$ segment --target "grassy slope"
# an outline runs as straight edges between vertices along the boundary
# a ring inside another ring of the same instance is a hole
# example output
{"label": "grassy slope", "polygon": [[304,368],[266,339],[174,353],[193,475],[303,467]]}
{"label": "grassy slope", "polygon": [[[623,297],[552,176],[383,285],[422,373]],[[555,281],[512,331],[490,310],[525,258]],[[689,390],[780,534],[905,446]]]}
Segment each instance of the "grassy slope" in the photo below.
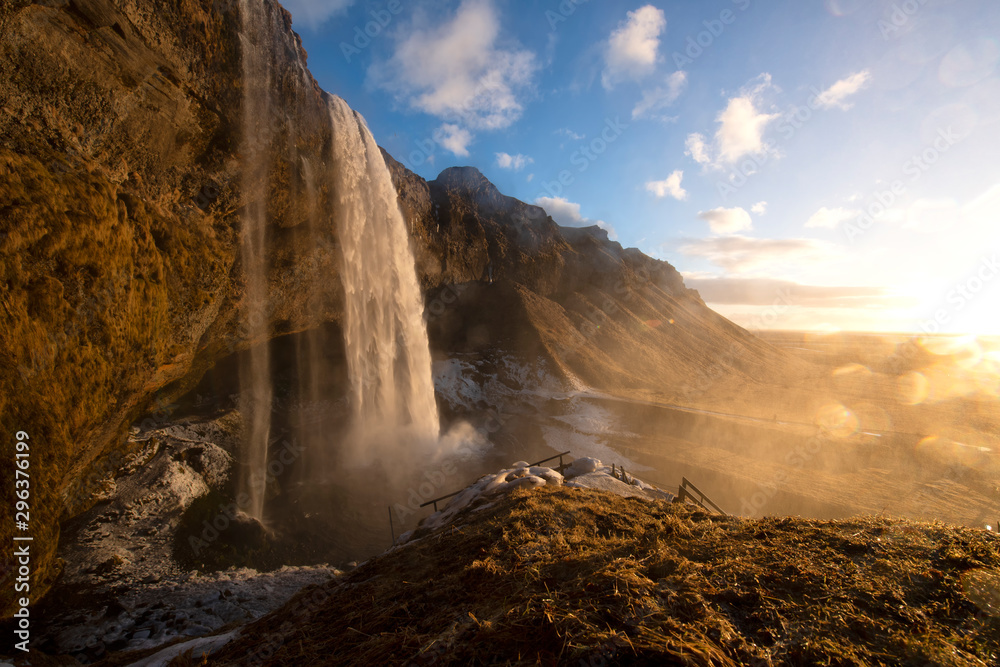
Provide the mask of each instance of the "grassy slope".
{"label": "grassy slope", "polygon": [[487,510],[458,518],[455,524],[412,545],[372,560],[335,584],[305,590],[282,609],[250,626],[240,639],[206,664],[362,664],[682,664],[701,665],[838,664],[980,665],[1000,662],[1000,538],[982,531],[890,520],[811,521],[793,518],[753,520],[711,516],[676,505],[620,497],[595,491],[546,488],[531,492],[516,491]]}

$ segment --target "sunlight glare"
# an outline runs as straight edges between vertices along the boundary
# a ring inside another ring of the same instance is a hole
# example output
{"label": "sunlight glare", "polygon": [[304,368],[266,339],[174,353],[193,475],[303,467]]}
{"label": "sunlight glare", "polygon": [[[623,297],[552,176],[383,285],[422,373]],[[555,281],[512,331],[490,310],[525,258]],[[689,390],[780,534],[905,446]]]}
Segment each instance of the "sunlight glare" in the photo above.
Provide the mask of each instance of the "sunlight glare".
{"label": "sunlight glare", "polygon": [[858,432],[860,425],[859,420],[853,412],[840,403],[832,403],[822,407],[817,411],[816,424],[826,432],[836,438],[843,439],[849,438]]}
{"label": "sunlight glare", "polygon": [[899,377],[897,381],[897,388],[899,395],[899,401],[906,405],[918,405],[924,402],[928,398],[929,394],[930,383],[922,373],[916,372],[909,372]]}

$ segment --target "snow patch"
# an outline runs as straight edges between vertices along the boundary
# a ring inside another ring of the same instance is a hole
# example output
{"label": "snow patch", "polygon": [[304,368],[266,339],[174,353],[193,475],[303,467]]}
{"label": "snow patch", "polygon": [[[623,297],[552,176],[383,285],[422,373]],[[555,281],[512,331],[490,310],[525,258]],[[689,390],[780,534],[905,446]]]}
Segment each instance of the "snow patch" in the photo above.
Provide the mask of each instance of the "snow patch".
{"label": "snow patch", "polygon": [[572,478],[581,475],[593,472],[602,467],[602,463],[599,459],[591,457],[576,458],[569,467],[565,469],[564,474],[566,478]]}
{"label": "snow patch", "polygon": [[212,655],[233,639],[239,635],[239,630],[234,630],[224,634],[200,638],[172,645],[148,657],[128,665],[128,667],[167,667],[173,659],[190,650],[191,655],[196,658],[206,655]]}
{"label": "snow patch", "polygon": [[480,358],[476,355],[462,355],[433,362],[433,374],[436,391],[454,407],[472,410],[482,407],[481,402],[494,406],[523,403],[525,397],[535,397],[545,399],[563,399],[568,397],[564,383],[550,372],[542,359],[528,362],[508,353],[493,359]]}
{"label": "snow patch", "polygon": [[[459,513],[480,501],[473,511],[480,511],[494,503],[481,503],[489,498],[521,487],[562,486],[596,489],[613,492],[625,497],[643,497],[653,499],[674,500],[673,495],[628,475],[628,483],[613,476],[611,466],[605,466],[598,458],[584,457],[576,460],[561,473],[551,468],[540,466],[530,466],[524,461],[517,462],[510,468],[483,477],[454,496],[443,509],[427,517],[420,525],[418,531],[435,530],[451,523]],[[405,544],[413,538],[417,531],[409,531],[400,536],[397,545]]]}
{"label": "snow patch", "polygon": [[626,483],[606,472],[596,471],[578,476],[566,483],[566,487],[577,488],[583,488],[599,490],[615,493],[624,497],[651,497],[644,490],[636,485]]}
{"label": "snow patch", "polygon": [[205,575],[185,571],[173,557],[173,548],[184,511],[197,499],[213,489],[222,490],[229,476],[233,458],[218,442],[227,443],[239,430],[239,415],[232,413],[208,422],[187,421],[149,429],[133,428],[130,434],[131,454],[108,477],[107,483],[97,484],[91,499],[98,503],[72,521],[78,528],[60,545],[59,554],[66,564],[62,585],[85,587],[96,599],[114,599],[105,609],[68,609],[47,619],[40,637],[58,653],[98,659],[98,649],[116,651],[154,648],[179,637],[207,636],[228,624],[252,621],[281,606],[302,587],[327,581],[341,573],[327,565],[311,567],[286,567],[265,574],[245,567]]}

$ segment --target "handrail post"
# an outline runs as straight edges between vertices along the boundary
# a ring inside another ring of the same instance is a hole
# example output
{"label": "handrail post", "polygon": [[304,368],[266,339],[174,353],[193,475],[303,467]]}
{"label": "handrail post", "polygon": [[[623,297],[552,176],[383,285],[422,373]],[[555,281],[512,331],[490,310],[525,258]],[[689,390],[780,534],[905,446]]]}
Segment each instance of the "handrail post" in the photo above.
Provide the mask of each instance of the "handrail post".
{"label": "handrail post", "polygon": [[391,504],[388,508],[390,523],[390,527],[392,539],[392,546],[395,546],[394,526],[393,525],[392,509]]}

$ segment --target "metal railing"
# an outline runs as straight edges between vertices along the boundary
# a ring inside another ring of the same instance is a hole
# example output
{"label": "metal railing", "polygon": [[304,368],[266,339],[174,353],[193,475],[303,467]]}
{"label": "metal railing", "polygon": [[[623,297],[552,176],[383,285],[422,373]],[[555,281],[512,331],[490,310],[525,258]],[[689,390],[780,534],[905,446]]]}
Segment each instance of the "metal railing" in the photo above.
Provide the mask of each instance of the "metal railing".
{"label": "metal railing", "polygon": [[713,511],[724,516],[729,516],[723,510],[685,477],[682,477],[682,482],[679,488],[678,494],[675,502],[684,502],[689,500],[709,512]]}
{"label": "metal railing", "polygon": [[[717,513],[724,516],[729,515],[723,510],[703,492],[686,478],[682,476],[682,481],[679,487],[675,502],[684,502],[689,501],[707,511]],[[561,473],[571,465],[564,462],[563,457],[569,455],[571,451],[565,451],[530,464],[531,468],[553,460],[558,459],[559,463],[554,469]],[[438,502],[451,498],[464,491],[467,487],[433,499],[421,504],[420,509],[433,504],[434,512],[438,511]],[[630,476],[625,471],[623,467],[612,464],[612,475],[627,483],[631,483]],[[661,489],[664,485],[659,485]]]}
{"label": "metal railing", "polygon": [[[542,460],[535,463],[529,464],[529,467],[534,467],[555,459],[559,458],[559,465],[553,469],[561,473],[569,466],[563,463],[563,456],[569,455],[571,451],[565,451]],[[423,503],[418,507],[422,508],[433,504],[435,512],[438,511],[437,502],[450,498],[464,491],[466,487],[459,490]]]}
{"label": "metal railing", "polygon": [[552,456],[530,465],[532,467],[538,466],[542,464],[557,458],[559,459],[559,465],[554,468],[557,471],[561,473],[570,465],[568,464],[564,464],[563,460],[563,456],[569,455],[571,451],[566,451]]}

